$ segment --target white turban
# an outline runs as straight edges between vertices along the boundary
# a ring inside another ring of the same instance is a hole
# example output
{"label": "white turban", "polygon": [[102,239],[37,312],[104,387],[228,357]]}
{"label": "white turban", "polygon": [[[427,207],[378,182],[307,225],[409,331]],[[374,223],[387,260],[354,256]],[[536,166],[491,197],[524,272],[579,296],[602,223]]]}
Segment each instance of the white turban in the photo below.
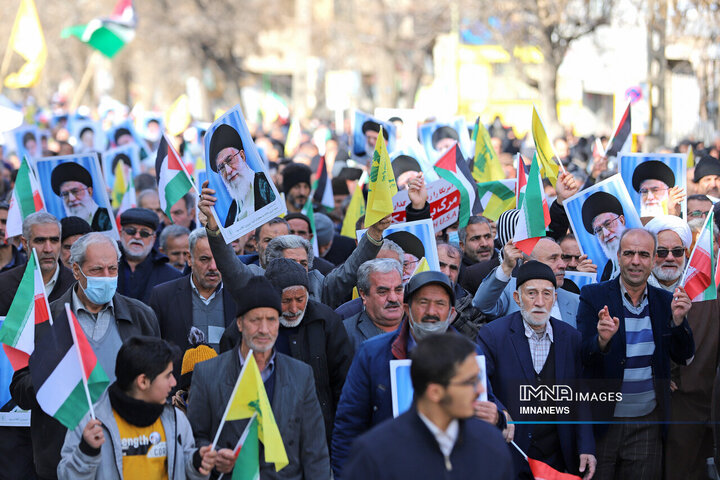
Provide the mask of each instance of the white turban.
{"label": "white turban", "polygon": [[645,229],[657,236],[661,231],[670,230],[676,233],[680,238],[685,248],[689,248],[692,242],[692,232],[686,221],[674,215],[661,215],[655,217],[645,225]]}

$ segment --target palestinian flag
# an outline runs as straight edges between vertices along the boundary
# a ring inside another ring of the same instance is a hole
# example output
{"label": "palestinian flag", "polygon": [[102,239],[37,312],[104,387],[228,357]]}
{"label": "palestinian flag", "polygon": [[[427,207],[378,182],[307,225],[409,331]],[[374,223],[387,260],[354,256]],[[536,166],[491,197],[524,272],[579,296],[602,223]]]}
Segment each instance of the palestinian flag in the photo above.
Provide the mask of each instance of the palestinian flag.
{"label": "palestinian flag", "polygon": [[682,283],[690,299],[694,302],[710,300],[715,300],[717,297],[716,271],[714,269],[716,265],[713,252],[713,239],[714,212],[711,210],[697,239],[686,268]]}
{"label": "palestinian flag", "polygon": [[6,238],[10,238],[22,234],[22,223],[27,216],[33,213],[40,211],[45,210],[45,206],[41,191],[33,170],[30,166],[27,158],[25,156],[18,170],[15,183],[10,202],[7,220]]}
{"label": "palestinian flag", "polygon": [[50,320],[49,306],[45,292],[43,278],[37,261],[35,249],[26,265],[25,271],[8,312],[0,330],[0,341],[3,345],[6,354],[14,370],[18,370],[28,365],[28,361],[34,349],[35,343],[35,325]]}
{"label": "palestinian flag", "polygon": [[38,402],[43,411],[57,420],[69,429],[75,428],[84,416],[107,388],[109,381],[74,314],[66,302],[65,307],[67,319],[57,319],[36,341],[36,348],[29,362],[31,378]]}
{"label": "palestinian flag", "polygon": [[438,175],[456,187],[461,194],[458,217],[460,230],[467,225],[471,215],[478,213],[482,210],[482,206],[478,197],[478,188],[473,178],[458,146],[455,144],[435,163],[434,168]]}
{"label": "palestinian flag", "polygon": [[62,30],[61,37],[66,38],[73,36],[95,49],[107,57],[111,59],[128,43],[134,38],[137,20],[133,6],[132,0],[118,0],[110,17],[93,19],[86,25],[75,25]]}
{"label": "palestinian flag", "polygon": [[619,153],[630,152],[632,143],[631,126],[631,112],[630,103],[628,102],[626,109],[613,135],[608,143],[608,147],[605,153],[606,157],[617,157]]}
{"label": "palestinian flag", "polygon": [[317,234],[315,224],[313,205],[313,196],[311,195],[307,200],[301,212],[303,214],[309,219],[312,236],[312,243],[314,254],[315,256],[319,256],[319,249],[317,241]]}
{"label": "palestinian flag", "polygon": [[314,192],[313,199],[315,203],[323,206],[329,211],[334,210],[334,198],[330,176],[328,174],[324,156],[321,156],[316,175],[316,179],[313,184],[312,188]]}
{"label": "palestinian flag", "polygon": [[[518,176],[516,188],[517,198],[516,208],[520,208],[525,195],[527,184],[527,179],[524,167],[524,161],[518,153]],[[551,220],[550,218],[548,202],[544,192],[544,189],[541,182],[542,203],[543,205],[543,212],[545,227],[549,226]],[[533,157],[533,162],[537,162],[536,152]]]}
{"label": "palestinian flag", "polygon": [[473,179],[478,183],[500,180],[504,179],[505,175],[496,153],[492,145],[489,134],[478,117],[475,124],[472,138],[475,142],[474,154],[469,168],[471,171]]}
{"label": "palestinian flag", "polygon": [[165,212],[168,218],[172,220],[170,213],[171,207],[194,188],[191,178],[185,169],[183,161],[165,135],[163,135],[157,153],[155,165],[155,169],[157,177],[158,191],[161,209]]}
{"label": "palestinian flag", "polygon": [[496,221],[502,213],[510,209],[515,208],[516,200],[515,190],[516,186],[516,179],[505,179],[501,180],[479,183],[477,184],[478,194],[483,210],[482,215],[491,220]]}
{"label": "palestinian flag", "polygon": [[513,239],[516,246],[526,254],[530,255],[535,245],[541,238],[546,236],[544,211],[543,206],[543,192],[539,166],[537,160],[533,158],[523,199],[520,207],[515,234]]}
{"label": "palestinian flag", "polygon": [[236,458],[235,465],[233,469],[231,480],[259,480],[259,447],[257,414],[254,414],[249,421],[234,450]]}

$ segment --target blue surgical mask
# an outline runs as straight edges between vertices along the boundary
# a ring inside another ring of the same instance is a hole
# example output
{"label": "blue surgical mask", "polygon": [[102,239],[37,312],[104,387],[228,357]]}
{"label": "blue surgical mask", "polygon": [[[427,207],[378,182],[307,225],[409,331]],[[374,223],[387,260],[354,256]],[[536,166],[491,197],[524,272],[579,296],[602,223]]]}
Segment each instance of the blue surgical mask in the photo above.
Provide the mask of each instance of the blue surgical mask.
{"label": "blue surgical mask", "polygon": [[87,287],[83,289],[86,296],[93,304],[99,305],[103,305],[107,303],[112,299],[116,292],[117,284],[117,277],[87,277],[80,269],[80,273],[86,278],[87,283]]}
{"label": "blue surgical mask", "polygon": [[448,243],[455,246],[459,247],[459,235],[457,231],[451,231],[449,232],[448,233]]}

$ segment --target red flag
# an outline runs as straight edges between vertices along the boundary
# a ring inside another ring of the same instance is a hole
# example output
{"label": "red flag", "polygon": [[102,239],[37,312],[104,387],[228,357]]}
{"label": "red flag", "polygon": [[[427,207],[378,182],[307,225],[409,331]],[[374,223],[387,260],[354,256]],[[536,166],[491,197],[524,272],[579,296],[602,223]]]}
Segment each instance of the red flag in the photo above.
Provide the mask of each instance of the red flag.
{"label": "red flag", "polygon": [[582,480],[581,477],[571,474],[559,472],[548,465],[542,462],[528,457],[528,461],[535,480]]}

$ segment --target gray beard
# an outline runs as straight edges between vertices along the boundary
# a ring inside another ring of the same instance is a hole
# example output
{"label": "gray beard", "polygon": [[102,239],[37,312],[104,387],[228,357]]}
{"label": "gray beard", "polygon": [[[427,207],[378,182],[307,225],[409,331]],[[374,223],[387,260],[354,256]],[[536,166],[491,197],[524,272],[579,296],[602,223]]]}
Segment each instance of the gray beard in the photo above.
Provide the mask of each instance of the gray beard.
{"label": "gray beard", "polygon": [[98,207],[98,206],[92,198],[87,201],[88,202],[83,203],[76,207],[70,207],[63,203],[65,210],[67,216],[75,216],[87,221],[90,225],[92,223],[92,219]]}
{"label": "gray beard", "polygon": [[652,273],[658,280],[666,282],[674,282],[678,280],[682,275],[685,267],[686,261],[683,257],[683,263],[677,270],[673,271],[663,270],[662,265],[653,267]]}
{"label": "gray beard", "polygon": [[663,209],[661,204],[647,205],[641,204],[641,208],[640,215],[642,217],[653,217],[663,215],[667,214]]}
{"label": "gray beard", "polygon": [[550,312],[547,312],[545,317],[543,321],[538,321],[533,318],[531,313],[521,309],[521,315],[523,319],[528,325],[537,327],[546,325],[549,320],[550,316]]}
{"label": "gray beard", "polygon": [[617,255],[619,247],[620,239],[619,234],[616,238],[607,244],[601,241],[599,242],[602,250],[605,255],[615,264],[617,261]]}
{"label": "gray beard", "polygon": [[305,311],[304,309],[296,319],[291,321],[286,319],[285,315],[284,314],[279,317],[280,324],[285,327],[288,328],[293,328],[298,326],[302,321],[304,317],[306,309]]}

